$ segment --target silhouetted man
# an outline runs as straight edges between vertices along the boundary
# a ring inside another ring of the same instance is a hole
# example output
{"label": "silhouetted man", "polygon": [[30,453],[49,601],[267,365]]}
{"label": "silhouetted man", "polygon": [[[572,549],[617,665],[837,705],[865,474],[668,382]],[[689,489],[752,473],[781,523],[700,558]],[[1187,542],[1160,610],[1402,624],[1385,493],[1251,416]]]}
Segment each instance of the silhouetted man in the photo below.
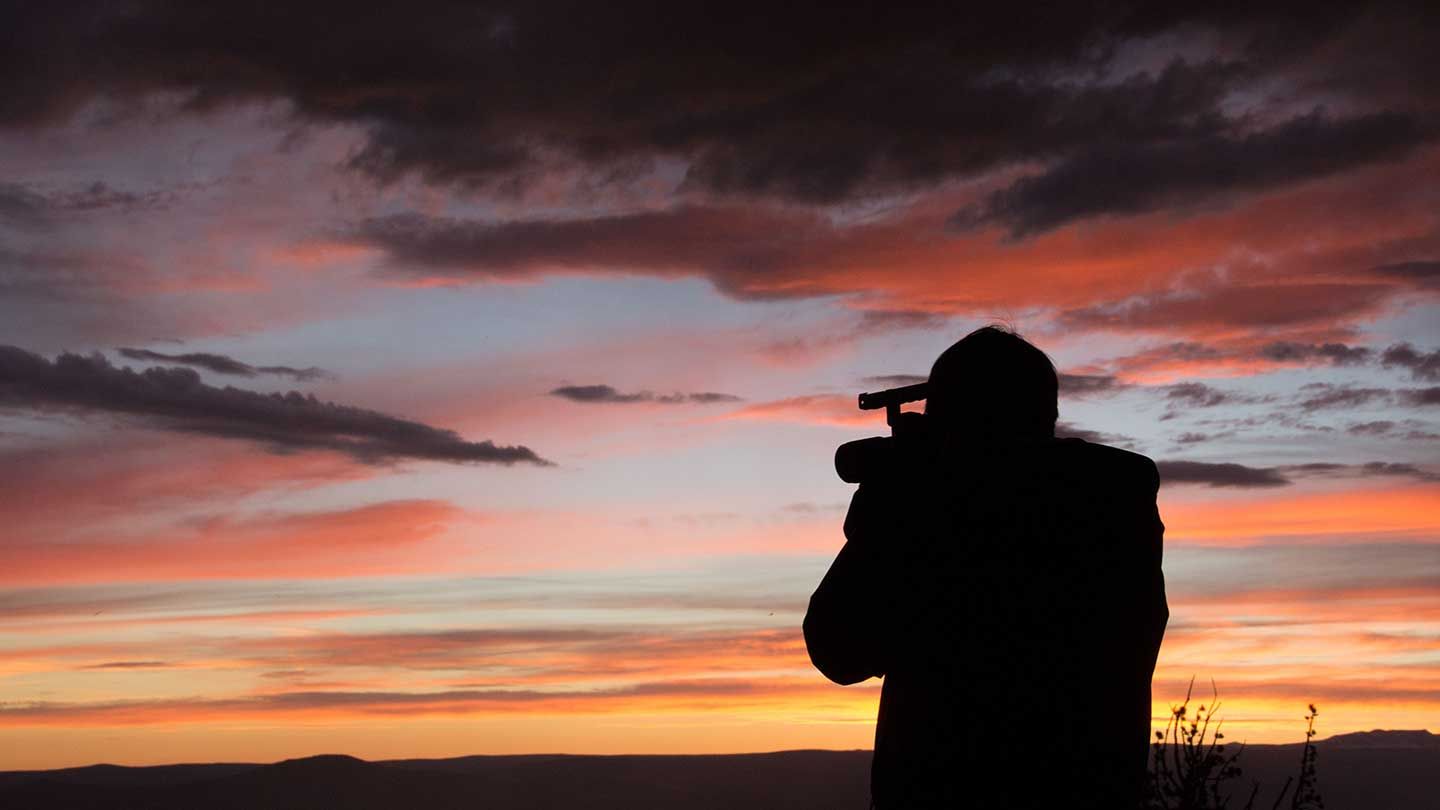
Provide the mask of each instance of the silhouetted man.
{"label": "silhouetted man", "polygon": [[1162,525],[1156,505],[1158,470],[1147,457],[1077,439],[1055,439],[1058,377],[1047,355],[1011,332],[989,326],[970,334],[942,354],[932,368],[922,433],[890,439],[870,459],[843,526],[847,541],[810,601],[803,629],[812,661],[830,680],[846,685],[884,676],[872,771],[872,798],[877,808],[1134,808],[1143,795],[1150,727],[1150,683],[1168,614],[1161,568]]}

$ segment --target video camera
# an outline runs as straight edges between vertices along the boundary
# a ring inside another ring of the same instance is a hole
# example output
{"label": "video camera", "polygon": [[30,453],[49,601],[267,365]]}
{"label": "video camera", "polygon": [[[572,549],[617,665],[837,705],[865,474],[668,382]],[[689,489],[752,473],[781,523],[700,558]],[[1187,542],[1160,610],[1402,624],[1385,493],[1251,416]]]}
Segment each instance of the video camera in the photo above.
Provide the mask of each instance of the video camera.
{"label": "video camera", "polygon": [[887,421],[892,433],[891,437],[875,437],[847,442],[838,447],[835,454],[835,468],[840,478],[849,483],[861,483],[877,470],[887,464],[897,451],[897,443],[912,444],[925,433],[926,420],[923,413],[901,411],[901,406],[906,403],[924,400],[928,397],[929,382],[923,382],[872,393],[861,393],[858,397],[858,407],[862,410],[885,409]]}

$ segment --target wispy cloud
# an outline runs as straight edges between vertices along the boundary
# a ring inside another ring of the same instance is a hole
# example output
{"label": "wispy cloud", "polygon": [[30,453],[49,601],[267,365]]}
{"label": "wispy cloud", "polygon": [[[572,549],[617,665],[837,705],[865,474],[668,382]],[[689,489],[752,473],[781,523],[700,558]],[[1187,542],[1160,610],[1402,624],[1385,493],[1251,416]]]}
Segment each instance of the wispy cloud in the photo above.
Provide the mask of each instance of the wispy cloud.
{"label": "wispy cloud", "polygon": [[730,403],[742,401],[741,397],[729,394],[713,392],[702,392],[659,394],[646,390],[629,393],[623,393],[611,386],[603,384],[561,386],[550,391],[550,395],[581,403],[608,403],[707,404]]}
{"label": "wispy cloud", "polygon": [[209,353],[193,353],[171,354],[142,349],[122,347],[118,349],[120,354],[129,359],[167,363],[175,363],[197,367],[217,374],[248,377],[254,377],[263,374],[288,377],[297,381],[309,381],[334,377],[332,373],[317,367],[299,368],[281,365],[255,366],[225,355]]}
{"label": "wispy cloud", "polygon": [[203,383],[194,370],[179,368],[152,368],[140,372],[115,367],[100,355],[61,354],[54,362],[14,346],[0,346],[0,406],[40,411],[69,410],[131,416],[164,429],[251,441],[284,450],[319,449],[338,450],[366,462],[408,459],[462,462],[549,464],[525,446],[499,446],[490,441],[470,442],[451,431],[357,407],[321,401],[298,393],[266,394],[231,387],[219,388]]}

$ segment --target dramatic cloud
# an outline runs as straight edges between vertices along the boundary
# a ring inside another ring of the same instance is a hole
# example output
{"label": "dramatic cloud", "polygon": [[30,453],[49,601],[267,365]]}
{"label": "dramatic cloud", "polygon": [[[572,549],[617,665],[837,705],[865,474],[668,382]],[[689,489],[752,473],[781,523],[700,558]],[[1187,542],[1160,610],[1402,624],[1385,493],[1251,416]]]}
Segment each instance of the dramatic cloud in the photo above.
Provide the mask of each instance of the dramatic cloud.
{"label": "dramatic cloud", "polygon": [[124,357],[136,360],[183,364],[198,367],[218,374],[249,377],[265,374],[289,377],[297,381],[309,381],[331,377],[331,373],[317,367],[299,368],[284,366],[253,366],[228,356],[208,353],[167,354],[148,350],[121,347],[118,351]]}
{"label": "dramatic cloud", "polygon": [[794,211],[767,211],[758,208],[681,206],[677,208],[583,219],[492,222],[402,214],[362,221],[343,238],[385,251],[390,273],[405,276],[435,276],[477,279],[519,277],[550,271],[580,272],[602,270],[649,273],[661,276],[699,275],[706,277],[719,289],[739,298],[779,298],[818,294],[825,288],[800,282],[796,270],[814,256],[815,244],[832,252],[876,229],[858,226],[842,231],[821,217]]}
{"label": "dramatic cloud", "polygon": [[[807,597],[842,539],[843,490],[825,459],[839,441],[889,432],[882,412],[857,410],[855,393],[921,382],[937,349],[992,319],[1017,324],[1064,363],[1060,434],[1160,453],[1173,619],[1157,677],[1157,714],[1197,670],[1236,697],[1237,738],[1274,742],[1316,693],[1352,701],[1327,710],[1327,732],[1434,724],[1440,528],[1435,311],[1440,304],[1440,83],[1440,7],[1432,3],[1139,3],[866,7],[850,4],[472,3],[428,0],[392,5],[54,1],[7,6],[0,135],[0,609],[5,767],[84,764],[113,756],[279,759],[298,745],[392,757],[396,742],[441,755],[479,729],[487,752],[533,750],[563,736],[579,750],[741,750],[762,738],[786,747],[864,747],[878,687],[837,691],[813,671],[798,630]],[[589,459],[556,487],[525,486],[526,472],[476,488],[474,468],[408,460],[545,464],[529,448],[496,446],[544,434],[550,456]],[[288,392],[343,357],[360,358],[348,406]],[[635,411],[667,416],[668,430],[636,430]],[[98,345],[111,359],[58,353]]]}
{"label": "dramatic cloud", "polygon": [[1407,368],[1415,380],[1440,381],[1440,349],[1427,353],[1417,350],[1407,342],[1389,346],[1381,356],[1381,364],[1388,368],[1395,366]]}
{"label": "dramatic cloud", "polygon": [[1169,207],[1196,206],[1214,197],[1322,176],[1378,160],[1399,158],[1431,136],[1413,116],[1387,112],[1336,120],[1316,112],[1263,131],[1234,136],[1203,132],[1191,137],[1145,143],[1108,143],[1087,148],[1039,175],[1027,177],[992,195],[982,209],[958,214],[956,224],[995,222],[1003,225],[1017,238],[1059,227],[1072,221],[1102,214],[1138,214]]}
{"label": "dramatic cloud", "polygon": [[[195,111],[246,100],[286,101],[301,120],[361,127],[367,138],[348,165],[384,181],[415,173],[431,182],[503,189],[528,188],[550,171],[581,171],[613,183],[644,179],[659,159],[686,166],[684,186],[712,193],[829,202],[927,186],[1036,159],[1060,159],[1045,175],[1019,184],[992,202],[990,215],[1022,233],[1101,211],[1142,211],[1180,194],[1209,195],[1303,180],[1393,155],[1424,136],[1409,110],[1422,106],[1430,52],[1413,37],[1428,24],[1424,12],[1377,10],[1356,26],[1357,8],[1311,8],[1298,28],[1289,5],[1256,3],[1237,11],[1196,4],[1045,8],[1045,14],[944,6],[900,14],[828,5],[735,5],[718,15],[683,6],[538,2],[499,9],[431,0],[359,16],[331,2],[272,14],[237,1],[191,6],[150,0],[119,9],[33,5],[10,19],[16,45],[6,62],[16,81],[0,109],[0,125],[31,126],[65,120],[96,98],[117,106],[155,93],[182,97]],[[1361,109],[1346,118],[1308,112],[1261,127],[1236,102],[1245,85],[1323,86],[1339,107]],[[1231,43],[1228,60],[1133,64],[1136,53],[1159,37],[1194,39],[1200,31]],[[1389,58],[1368,61],[1366,71],[1343,70],[1324,55],[1381,49]]]}
{"label": "dramatic cloud", "polygon": [[677,393],[658,395],[650,391],[642,391],[631,393],[622,393],[608,385],[597,384],[593,385],[574,385],[558,387],[550,391],[550,395],[582,403],[648,403],[671,404],[711,404],[740,402],[742,398],[729,394],[710,392]]}
{"label": "dramatic cloud", "polygon": [[150,368],[141,372],[112,366],[103,356],[63,354],[53,362],[19,348],[0,346],[0,408],[94,412],[136,417],[166,429],[254,441],[282,450],[325,449],[341,451],[366,462],[407,459],[465,462],[549,464],[526,447],[467,441],[450,431],[356,407],[320,401],[298,393],[264,394],[230,387],[220,388],[204,384],[194,370],[179,368]]}
{"label": "dramatic cloud", "polygon": [[1213,487],[1248,488],[1268,488],[1290,485],[1290,481],[1273,468],[1256,468],[1234,463],[1214,463],[1191,461],[1161,461],[1157,463],[1162,484],[1201,484]]}

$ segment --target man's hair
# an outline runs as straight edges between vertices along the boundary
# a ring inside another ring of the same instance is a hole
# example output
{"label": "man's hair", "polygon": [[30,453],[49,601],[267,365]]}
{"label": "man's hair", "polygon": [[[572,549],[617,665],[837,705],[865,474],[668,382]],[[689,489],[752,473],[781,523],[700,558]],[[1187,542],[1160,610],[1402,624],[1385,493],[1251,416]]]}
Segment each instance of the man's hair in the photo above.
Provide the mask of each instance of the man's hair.
{"label": "man's hair", "polygon": [[1007,327],[991,325],[975,330],[944,351],[931,368],[926,414],[937,419],[950,430],[981,435],[1052,437],[1058,415],[1058,378],[1054,365],[1046,354]]}

